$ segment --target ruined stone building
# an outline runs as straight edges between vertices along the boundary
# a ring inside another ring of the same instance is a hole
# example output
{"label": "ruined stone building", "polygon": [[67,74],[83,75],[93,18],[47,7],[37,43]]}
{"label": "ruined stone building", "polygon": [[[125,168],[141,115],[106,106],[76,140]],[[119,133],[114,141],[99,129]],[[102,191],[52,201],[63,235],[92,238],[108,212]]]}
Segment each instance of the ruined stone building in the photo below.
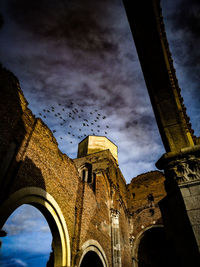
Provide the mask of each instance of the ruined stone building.
{"label": "ruined stone building", "polygon": [[[105,137],[97,136],[88,136],[79,143],[77,158],[73,160],[61,152],[52,133],[41,119],[36,118],[31,112],[20,88],[17,78],[10,72],[1,67],[0,72],[0,174],[0,226],[2,227],[12,212],[22,204],[31,204],[40,210],[48,222],[53,238],[53,250],[47,266],[65,266],[130,267],[163,267],[167,266],[194,267],[199,266],[200,228],[199,224],[200,220],[200,147],[198,143],[198,138],[194,137],[185,112],[169,51],[158,1],[148,1],[134,2],[134,9],[129,5],[130,1],[125,0],[125,6],[134,37],[138,53],[161,135],[166,152],[157,163],[157,167],[165,172],[155,171],[139,175],[127,185],[118,165],[117,146]],[[148,6],[144,11],[143,2]]]}

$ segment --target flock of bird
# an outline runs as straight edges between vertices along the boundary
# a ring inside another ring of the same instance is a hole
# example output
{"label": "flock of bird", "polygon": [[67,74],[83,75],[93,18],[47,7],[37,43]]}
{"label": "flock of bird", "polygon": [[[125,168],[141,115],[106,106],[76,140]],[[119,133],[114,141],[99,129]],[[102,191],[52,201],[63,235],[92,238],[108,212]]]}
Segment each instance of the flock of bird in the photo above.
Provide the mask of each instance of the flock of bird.
{"label": "flock of bird", "polygon": [[[88,107],[84,109],[80,106],[71,101],[67,105],[63,105],[59,103],[58,105],[49,107],[50,108],[45,108],[38,114],[40,118],[49,124],[49,120],[56,119],[57,123],[54,125],[54,129],[51,130],[55,135],[58,139],[62,140],[66,137],[71,144],[77,139],[82,139],[89,135],[101,135],[105,136],[108,134],[109,126],[105,124],[106,116],[102,114],[103,113],[96,109],[92,111],[88,111]],[[60,131],[60,126],[62,129],[62,135],[56,136],[56,133]]]}

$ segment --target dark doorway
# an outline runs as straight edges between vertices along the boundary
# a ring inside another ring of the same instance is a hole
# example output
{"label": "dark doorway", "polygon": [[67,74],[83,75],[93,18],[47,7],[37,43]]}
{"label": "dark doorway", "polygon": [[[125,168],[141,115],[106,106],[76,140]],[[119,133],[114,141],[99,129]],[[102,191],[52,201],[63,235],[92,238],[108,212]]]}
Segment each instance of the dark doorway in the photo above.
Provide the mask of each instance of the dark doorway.
{"label": "dark doorway", "polygon": [[167,241],[165,237],[164,228],[162,227],[156,227],[150,229],[145,232],[140,242],[138,249],[138,267],[179,267],[180,265],[175,255],[175,253],[173,249],[172,244]]}
{"label": "dark doorway", "polygon": [[103,267],[103,264],[100,258],[97,254],[98,253],[92,252],[94,251],[90,251],[88,252],[87,252],[82,261],[80,267]]}

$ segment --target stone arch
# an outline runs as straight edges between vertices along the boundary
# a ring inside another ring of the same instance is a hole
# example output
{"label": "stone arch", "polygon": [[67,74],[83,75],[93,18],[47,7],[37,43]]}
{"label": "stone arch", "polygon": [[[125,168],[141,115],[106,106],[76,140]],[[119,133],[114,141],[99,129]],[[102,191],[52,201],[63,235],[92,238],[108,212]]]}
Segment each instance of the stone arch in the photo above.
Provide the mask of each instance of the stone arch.
{"label": "stone arch", "polygon": [[90,185],[93,182],[92,165],[88,163],[86,163],[83,165],[78,169],[79,173],[80,176],[82,181],[85,182],[89,183]]}
{"label": "stone arch", "polygon": [[160,266],[165,267],[170,266],[174,267],[176,266],[180,266],[174,250],[172,244],[171,244],[166,240],[164,230],[164,226],[159,224],[156,225],[153,225],[146,228],[138,234],[135,240],[133,248],[133,266],[136,267],[144,267],[149,266],[156,267]]}
{"label": "stone arch", "polygon": [[132,266],[137,267],[138,267],[138,251],[139,245],[141,240],[144,235],[145,232],[150,229],[156,227],[163,227],[163,225],[153,225],[148,227],[147,227],[144,229],[136,236],[133,247],[133,261],[134,265]]}
{"label": "stone arch", "polygon": [[81,267],[81,263],[82,264],[84,259],[88,253],[95,253],[98,257],[100,260],[102,264],[102,267],[107,267],[109,266],[108,263],[105,252],[104,251],[100,244],[95,240],[87,240],[82,246],[81,251],[82,249],[82,254],[80,259],[79,262],[78,267]]}
{"label": "stone arch", "polygon": [[39,209],[46,219],[49,225],[52,234],[55,247],[54,248],[54,267],[66,267],[70,266],[70,260],[71,256],[70,247],[70,241],[66,223],[63,215],[61,210],[59,206],[53,197],[42,189],[37,187],[26,187],[19,190],[14,193],[1,205],[0,210],[1,217],[0,220],[0,227],[2,227],[8,218],[13,212],[16,209],[20,206],[24,204],[29,204]]}

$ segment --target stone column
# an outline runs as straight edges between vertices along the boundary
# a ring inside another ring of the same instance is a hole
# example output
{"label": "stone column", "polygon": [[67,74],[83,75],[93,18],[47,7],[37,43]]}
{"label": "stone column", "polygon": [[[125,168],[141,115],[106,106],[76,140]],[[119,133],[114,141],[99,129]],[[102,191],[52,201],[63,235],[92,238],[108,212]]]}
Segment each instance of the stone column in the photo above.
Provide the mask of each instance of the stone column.
{"label": "stone column", "polygon": [[182,266],[186,267],[187,266],[193,267],[200,266],[200,257],[199,253],[200,249],[200,145],[197,146],[183,149],[178,153],[165,153],[157,163],[157,167],[164,170],[166,179],[165,186],[168,195],[159,203],[161,210],[168,239],[172,240],[172,245],[176,251]]}
{"label": "stone column", "polygon": [[121,255],[120,240],[119,223],[119,217],[120,213],[118,210],[111,208],[110,213],[111,211],[111,237],[112,241],[113,259],[113,267],[121,267]]}

